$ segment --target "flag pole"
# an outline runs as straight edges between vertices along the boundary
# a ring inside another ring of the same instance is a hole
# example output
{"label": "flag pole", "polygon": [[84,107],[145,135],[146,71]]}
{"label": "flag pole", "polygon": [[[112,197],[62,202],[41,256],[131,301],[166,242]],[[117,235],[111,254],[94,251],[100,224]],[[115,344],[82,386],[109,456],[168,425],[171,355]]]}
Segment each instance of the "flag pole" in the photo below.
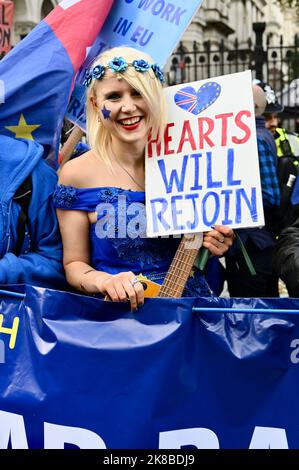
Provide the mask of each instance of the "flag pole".
{"label": "flag pole", "polygon": [[69,136],[67,140],[62,147],[60,151],[60,156],[61,160],[58,172],[59,173],[63,166],[70,158],[75,148],[80,141],[84,134],[84,132],[80,127],[75,125]]}

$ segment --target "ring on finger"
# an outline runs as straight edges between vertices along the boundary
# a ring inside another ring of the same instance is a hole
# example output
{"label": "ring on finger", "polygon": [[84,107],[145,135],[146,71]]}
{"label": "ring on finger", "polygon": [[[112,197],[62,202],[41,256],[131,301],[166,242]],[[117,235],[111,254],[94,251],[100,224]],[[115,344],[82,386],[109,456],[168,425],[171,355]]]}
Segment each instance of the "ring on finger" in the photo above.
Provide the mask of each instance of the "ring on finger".
{"label": "ring on finger", "polygon": [[218,241],[221,243],[224,243],[225,239],[224,237]]}
{"label": "ring on finger", "polygon": [[141,281],[137,278],[139,277],[134,277],[130,282],[133,287],[136,283],[140,282]]}

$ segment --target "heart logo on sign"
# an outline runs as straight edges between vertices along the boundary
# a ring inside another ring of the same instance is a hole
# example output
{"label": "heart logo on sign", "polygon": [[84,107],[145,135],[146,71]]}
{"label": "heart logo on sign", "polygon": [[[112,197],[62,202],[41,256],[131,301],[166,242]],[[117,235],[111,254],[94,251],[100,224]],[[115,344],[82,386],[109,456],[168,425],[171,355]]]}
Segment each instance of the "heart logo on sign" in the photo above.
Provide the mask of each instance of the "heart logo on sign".
{"label": "heart logo on sign", "polygon": [[174,99],[175,102],[178,107],[195,115],[197,115],[209,107],[217,100],[220,95],[221,91],[221,87],[218,83],[214,82],[207,82],[199,88],[197,92],[192,86],[188,86],[181,89],[175,94]]}

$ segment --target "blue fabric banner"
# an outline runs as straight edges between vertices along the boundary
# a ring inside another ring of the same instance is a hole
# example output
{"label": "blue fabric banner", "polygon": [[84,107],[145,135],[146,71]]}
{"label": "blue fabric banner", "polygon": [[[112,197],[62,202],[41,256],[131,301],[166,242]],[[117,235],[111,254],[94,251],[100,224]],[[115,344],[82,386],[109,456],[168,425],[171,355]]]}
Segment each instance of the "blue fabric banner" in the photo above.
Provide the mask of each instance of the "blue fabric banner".
{"label": "blue fabric banner", "polygon": [[122,449],[182,448],[187,446],[197,448],[299,448],[299,412],[298,397],[299,375],[299,299],[210,299],[206,298],[162,299],[147,299],[143,308],[133,315],[126,304],[108,303],[96,298],[27,286],[24,292],[18,290],[19,297],[2,294],[0,298],[0,449],[13,448],[62,448],[66,447]]}

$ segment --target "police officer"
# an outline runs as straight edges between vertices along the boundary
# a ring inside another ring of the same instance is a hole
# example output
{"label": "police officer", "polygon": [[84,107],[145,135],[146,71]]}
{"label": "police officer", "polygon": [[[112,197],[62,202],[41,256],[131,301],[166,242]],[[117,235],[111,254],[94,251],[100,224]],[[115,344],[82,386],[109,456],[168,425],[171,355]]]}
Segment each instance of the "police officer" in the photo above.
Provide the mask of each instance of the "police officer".
{"label": "police officer", "polygon": [[281,197],[281,203],[276,215],[276,220],[277,224],[276,231],[278,233],[293,222],[294,218],[293,208],[290,199],[292,193],[292,189],[299,171],[299,135],[278,126],[278,114],[282,112],[284,108],[278,101],[276,94],[270,85],[259,80],[255,80],[255,83],[262,88],[266,95],[267,105],[264,114],[266,127],[268,128],[274,137],[275,141],[278,160],[278,176],[280,185]]}
{"label": "police officer", "polygon": [[274,136],[276,144],[278,157],[284,156],[288,156],[299,157],[299,135],[293,132],[287,130],[283,128],[278,127],[278,114],[282,112],[284,108],[278,101],[274,91],[270,85],[264,82],[255,79],[255,83],[263,89],[266,94],[267,104],[264,114],[266,126]]}

